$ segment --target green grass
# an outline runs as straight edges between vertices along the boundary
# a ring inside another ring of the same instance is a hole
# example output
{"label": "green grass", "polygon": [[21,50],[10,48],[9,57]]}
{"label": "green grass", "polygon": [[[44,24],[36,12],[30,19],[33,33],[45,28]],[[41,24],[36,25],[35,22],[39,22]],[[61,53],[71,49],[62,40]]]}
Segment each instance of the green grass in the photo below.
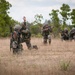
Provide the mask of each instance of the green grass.
{"label": "green grass", "polygon": [[60,65],[61,70],[66,71],[67,71],[70,65],[71,61],[65,62],[64,60]]}

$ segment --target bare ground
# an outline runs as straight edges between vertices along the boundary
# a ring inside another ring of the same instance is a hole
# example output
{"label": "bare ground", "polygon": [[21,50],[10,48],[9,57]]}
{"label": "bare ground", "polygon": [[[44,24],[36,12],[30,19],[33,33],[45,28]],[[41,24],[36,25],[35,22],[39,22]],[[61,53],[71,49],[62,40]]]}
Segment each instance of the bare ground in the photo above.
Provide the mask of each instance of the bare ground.
{"label": "bare ground", "polygon": [[[42,39],[40,38],[32,38],[31,42],[34,46],[36,44],[39,48],[38,50],[32,49],[34,50],[28,50],[25,43],[23,43],[24,50],[19,54],[14,55],[11,50],[11,53],[10,51],[9,44],[9,40],[8,38],[6,39],[0,39],[0,75],[75,75],[75,41],[63,41],[63,42],[59,39],[52,39],[52,41],[51,45],[47,44],[48,45],[44,45],[42,42]],[[70,61],[69,67],[68,67],[67,71],[63,71],[61,68],[61,65],[64,63],[62,62],[67,63]]]}

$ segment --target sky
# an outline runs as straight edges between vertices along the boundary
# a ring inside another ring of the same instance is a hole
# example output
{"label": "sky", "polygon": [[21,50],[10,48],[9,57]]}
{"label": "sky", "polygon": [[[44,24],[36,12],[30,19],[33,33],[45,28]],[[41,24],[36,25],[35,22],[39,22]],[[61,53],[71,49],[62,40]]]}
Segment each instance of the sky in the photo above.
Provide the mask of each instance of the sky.
{"label": "sky", "polygon": [[9,11],[11,13],[9,15],[15,20],[19,21],[20,22],[24,21],[23,20],[23,15],[24,17],[25,15],[28,22],[32,22],[36,19],[33,17],[37,14],[42,14],[42,15],[44,19],[43,20],[44,22],[47,18],[47,20],[50,19],[49,12],[50,14],[52,9],[58,10],[56,9],[60,9],[60,8],[62,5],[64,3],[69,5],[71,9],[75,9],[75,0],[5,0],[8,1],[12,6]]}

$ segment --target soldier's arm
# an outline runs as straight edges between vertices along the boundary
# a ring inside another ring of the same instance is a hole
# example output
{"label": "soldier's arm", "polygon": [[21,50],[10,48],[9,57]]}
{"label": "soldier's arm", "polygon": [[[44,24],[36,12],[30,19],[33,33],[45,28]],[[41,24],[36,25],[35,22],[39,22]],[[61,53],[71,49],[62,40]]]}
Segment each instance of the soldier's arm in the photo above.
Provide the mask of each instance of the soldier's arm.
{"label": "soldier's arm", "polygon": [[24,24],[26,27],[26,17],[24,15],[23,20],[24,20]]}

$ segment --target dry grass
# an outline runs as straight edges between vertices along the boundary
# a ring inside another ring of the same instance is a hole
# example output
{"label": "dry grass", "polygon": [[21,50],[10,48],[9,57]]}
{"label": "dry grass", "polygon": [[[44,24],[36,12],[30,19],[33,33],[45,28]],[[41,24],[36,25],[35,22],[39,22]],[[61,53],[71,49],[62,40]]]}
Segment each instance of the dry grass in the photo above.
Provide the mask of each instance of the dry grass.
{"label": "dry grass", "polygon": [[[22,53],[14,55],[12,54],[14,53],[10,52],[9,44],[9,40],[8,38],[6,39],[0,39],[0,75],[75,75],[75,43],[73,40],[72,42],[68,41],[67,42],[63,41],[63,42],[59,39],[52,39],[52,41],[51,45],[47,44],[46,46],[42,43],[42,39],[40,38],[32,38],[32,39],[31,43],[34,44],[38,45],[39,49],[38,50],[32,49],[34,50],[28,50],[25,44],[26,43],[23,43],[24,51]],[[68,67],[67,71],[65,71],[61,70],[61,64],[64,60],[64,62],[68,62],[70,61],[69,67]]]}

